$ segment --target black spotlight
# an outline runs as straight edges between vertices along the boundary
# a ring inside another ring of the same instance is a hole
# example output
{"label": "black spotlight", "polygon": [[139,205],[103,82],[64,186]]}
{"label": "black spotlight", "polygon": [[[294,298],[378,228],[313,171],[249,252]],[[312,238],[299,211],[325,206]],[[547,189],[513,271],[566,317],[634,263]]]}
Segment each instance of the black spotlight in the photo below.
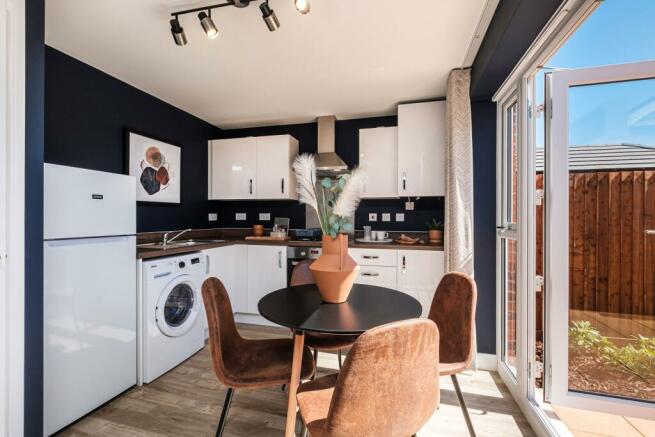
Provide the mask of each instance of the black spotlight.
{"label": "black spotlight", "polygon": [[208,38],[213,39],[217,37],[219,32],[216,26],[211,18],[207,13],[203,11],[198,14],[199,19],[202,27],[206,34]]}
{"label": "black spotlight", "polygon": [[276,31],[280,27],[280,23],[275,13],[268,4],[268,1],[267,1],[260,4],[260,8],[262,12],[263,16],[263,20],[264,20],[270,32]]}
{"label": "black spotlight", "polygon": [[179,46],[183,46],[187,44],[187,39],[183,29],[180,24],[177,18],[173,18],[175,19],[170,20],[171,28],[171,32],[175,42]]}

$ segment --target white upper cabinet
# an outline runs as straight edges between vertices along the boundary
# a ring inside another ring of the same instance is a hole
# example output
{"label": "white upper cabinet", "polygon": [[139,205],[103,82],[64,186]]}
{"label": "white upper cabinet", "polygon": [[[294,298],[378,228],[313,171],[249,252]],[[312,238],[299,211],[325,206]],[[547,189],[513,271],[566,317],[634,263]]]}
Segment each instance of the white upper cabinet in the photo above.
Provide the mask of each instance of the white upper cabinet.
{"label": "white upper cabinet", "polygon": [[292,169],[292,163],[298,153],[299,147],[298,141],[293,137],[289,135],[277,135],[271,136],[257,137],[257,188],[256,190],[258,199],[297,199],[297,188],[294,173]]}
{"label": "white upper cabinet", "polygon": [[291,166],[293,160],[298,153],[298,141],[290,135],[271,136],[213,140],[209,142],[209,199],[219,200],[242,199],[297,199],[296,184]]}
{"label": "white upper cabinet", "polygon": [[241,138],[214,140],[209,142],[209,199],[256,199],[257,145],[256,137]]}
{"label": "white upper cabinet", "polygon": [[397,195],[401,197],[410,196],[445,196],[445,152],[446,132],[445,113],[446,101],[440,101],[398,105],[398,145],[397,162],[398,166]]}
{"label": "white upper cabinet", "polygon": [[365,171],[365,178],[363,198],[383,198],[398,197],[397,183],[395,176],[397,172],[397,143],[398,131],[397,127],[381,127],[377,128],[359,130],[359,167]]}

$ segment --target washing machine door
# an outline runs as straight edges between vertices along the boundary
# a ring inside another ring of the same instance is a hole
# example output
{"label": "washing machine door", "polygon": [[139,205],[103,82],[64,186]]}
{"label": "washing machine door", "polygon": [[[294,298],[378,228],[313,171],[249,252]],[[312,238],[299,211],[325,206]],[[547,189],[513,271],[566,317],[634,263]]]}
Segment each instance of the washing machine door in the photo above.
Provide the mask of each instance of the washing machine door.
{"label": "washing machine door", "polygon": [[165,288],[159,297],[155,313],[156,322],[158,327],[163,334],[172,337],[178,337],[185,334],[193,327],[197,320],[202,307],[199,293],[199,289],[190,275],[182,275],[173,279]]}

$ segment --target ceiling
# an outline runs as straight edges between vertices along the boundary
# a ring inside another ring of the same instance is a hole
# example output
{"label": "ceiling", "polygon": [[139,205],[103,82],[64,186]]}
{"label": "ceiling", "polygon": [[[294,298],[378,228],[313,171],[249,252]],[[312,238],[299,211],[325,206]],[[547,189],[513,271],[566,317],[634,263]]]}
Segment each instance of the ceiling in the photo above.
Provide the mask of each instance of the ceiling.
{"label": "ceiling", "polygon": [[195,14],[182,16],[180,20],[189,41],[187,46],[179,47],[174,44],[169,29],[170,13],[186,7],[213,3],[161,0],[47,0],[46,5],[46,43],[53,47],[221,128],[229,128],[312,121],[319,115],[334,114],[341,119],[392,114],[397,103],[445,96],[448,71],[470,64],[484,32],[479,25],[492,15],[497,0],[415,0],[410,2],[386,0],[311,0],[311,13],[303,16],[296,12],[292,0],[269,0],[282,25],[277,32],[269,33],[262,19],[258,1],[243,9],[228,7],[214,10],[213,17],[221,35],[212,41],[204,35]]}

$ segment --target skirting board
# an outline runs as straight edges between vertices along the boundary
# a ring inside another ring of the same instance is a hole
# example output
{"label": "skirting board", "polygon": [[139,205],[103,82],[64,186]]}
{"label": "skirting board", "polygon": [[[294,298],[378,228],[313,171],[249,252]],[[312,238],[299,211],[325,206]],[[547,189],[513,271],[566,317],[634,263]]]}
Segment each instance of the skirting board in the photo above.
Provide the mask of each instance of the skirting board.
{"label": "skirting board", "polygon": [[492,371],[497,371],[497,357],[495,354],[477,353],[477,367],[479,370]]}

